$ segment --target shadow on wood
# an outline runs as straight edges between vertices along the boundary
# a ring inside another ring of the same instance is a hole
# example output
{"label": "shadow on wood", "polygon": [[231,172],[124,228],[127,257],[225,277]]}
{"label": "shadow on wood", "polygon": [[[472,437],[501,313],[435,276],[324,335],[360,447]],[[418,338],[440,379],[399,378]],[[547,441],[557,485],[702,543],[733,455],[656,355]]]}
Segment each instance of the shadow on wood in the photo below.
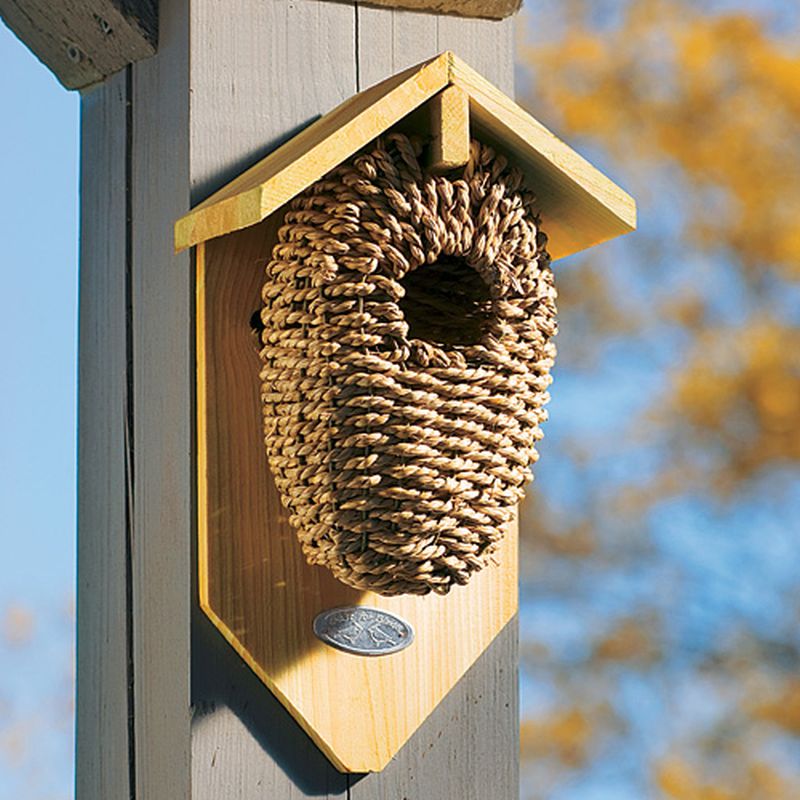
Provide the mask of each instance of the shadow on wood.
{"label": "shadow on wood", "polygon": [[[219,169],[215,171],[205,179],[196,183],[192,189],[191,204],[195,205],[201,202],[224,186],[242,172],[250,168],[259,162],[270,153],[294,137],[320,118],[321,114],[314,114],[280,134],[259,141],[258,146],[249,150],[226,164],[224,169]],[[218,133],[220,138],[232,134],[223,127]]]}
{"label": "shadow on wood", "polygon": [[[195,605],[192,622],[192,728],[196,729],[214,722],[215,715],[232,713],[248,731],[252,740],[270,759],[253,757],[274,769],[276,765],[289,781],[307,797],[334,797],[347,792],[348,777],[336,771],[327,759],[279,701],[241,659]],[[194,769],[204,776],[204,781],[212,780],[213,786],[198,787],[198,794],[203,797],[215,797],[216,786],[227,788],[241,776],[240,764],[225,762],[219,753],[230,753],[216,737],[205,737],[216,744],[212,751],[194,754],[194,759],[205,758],[209,763],[194,765]],[[241,797],[251,796],[243,785]],[[274,778],[266,786],[274,785]],[[256,774],[251,768],[248,775]]]}

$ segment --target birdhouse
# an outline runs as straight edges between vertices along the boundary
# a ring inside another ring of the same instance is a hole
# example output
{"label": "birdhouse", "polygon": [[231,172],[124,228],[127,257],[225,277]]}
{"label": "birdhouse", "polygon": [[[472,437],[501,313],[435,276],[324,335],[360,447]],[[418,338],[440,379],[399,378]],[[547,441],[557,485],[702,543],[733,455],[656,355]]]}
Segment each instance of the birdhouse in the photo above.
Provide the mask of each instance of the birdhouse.
{"label": "birdhouse", "polygon": [[635,229],[635,204],[629,196],[453,54],[447,52],[348,99],[207,199],[175,224],[176,249],[196,248],[198,582],[201,607],[217,628],[341,772],[364,772],[382,769],[517,612],[517,535],[515,509],[535,457],[554,352],[555,308],[550,262]]}

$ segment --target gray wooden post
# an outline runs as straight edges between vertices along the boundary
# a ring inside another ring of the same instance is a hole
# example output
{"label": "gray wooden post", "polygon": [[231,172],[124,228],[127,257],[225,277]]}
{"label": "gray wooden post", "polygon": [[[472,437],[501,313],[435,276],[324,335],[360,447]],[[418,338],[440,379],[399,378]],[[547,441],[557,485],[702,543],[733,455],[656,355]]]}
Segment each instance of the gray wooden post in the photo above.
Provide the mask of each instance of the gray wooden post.
{"label": "gray wooden post", "polygon": [[513,92],[513,22],[480,20],[313,0],[161,0],[157,53],[84,91],[82,107],[80,357],[77,800],[220,800],[324,796],[369,800],[499,798],[518,797],[517,624],[513,620],[384,771],[366,776],[340,776],[197,610],[193,540],[193,462],[192,273],[189,254],[172,255],[172,225],[188,208],[309,122],[360,89],[443,50],[451,49],[507,92]]}

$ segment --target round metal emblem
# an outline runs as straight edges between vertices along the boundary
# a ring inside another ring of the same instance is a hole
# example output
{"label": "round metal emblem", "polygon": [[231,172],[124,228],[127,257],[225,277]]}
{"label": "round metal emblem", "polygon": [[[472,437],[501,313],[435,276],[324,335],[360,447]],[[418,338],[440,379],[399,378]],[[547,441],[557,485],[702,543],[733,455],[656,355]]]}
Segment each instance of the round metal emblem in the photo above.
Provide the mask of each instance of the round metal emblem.
{"label": "round metal emblem", "polygon": [[314,619],[313,628],[315,635],[324,643],[348,653],[365,656],[377,656],[390,654],[405,649],[413,642],[414,634],[411,625],[395,615],[383,610],[362,606],[346,606],[323,611]]}

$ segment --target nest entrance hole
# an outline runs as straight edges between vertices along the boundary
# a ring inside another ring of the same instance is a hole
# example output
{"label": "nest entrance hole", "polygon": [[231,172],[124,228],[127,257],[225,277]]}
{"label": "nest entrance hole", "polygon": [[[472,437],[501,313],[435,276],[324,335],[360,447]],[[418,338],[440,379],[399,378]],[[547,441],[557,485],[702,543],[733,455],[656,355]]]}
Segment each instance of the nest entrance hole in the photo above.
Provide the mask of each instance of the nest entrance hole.
{"label": "nest entrance hole", "polygon": [[444,258],[432,264],[424,264],[411,271],[400,281],[406,292],[399,304],[409,328],[409,338],[418,339],[440,346],[468,346],[478,344],[485,334],[492,319],[493,311],[490,288],[476,270],[462,258]]}

